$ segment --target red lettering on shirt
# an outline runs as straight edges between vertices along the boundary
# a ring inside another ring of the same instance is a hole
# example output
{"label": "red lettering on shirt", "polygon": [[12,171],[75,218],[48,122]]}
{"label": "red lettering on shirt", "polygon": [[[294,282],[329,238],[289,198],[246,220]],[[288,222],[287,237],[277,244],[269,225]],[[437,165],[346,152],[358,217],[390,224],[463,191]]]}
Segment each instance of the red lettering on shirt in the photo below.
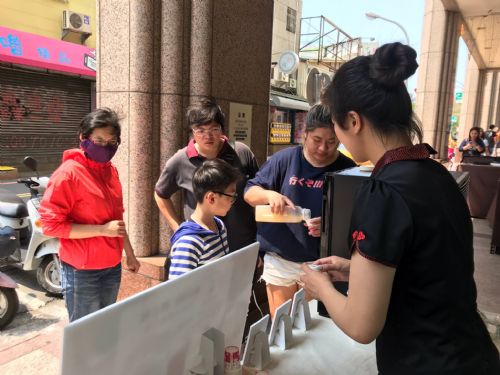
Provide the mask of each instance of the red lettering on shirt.
{"label": "red lettering on shirt", "polygon": [[322,180],[316,180],[313,185],[314,188],[322,188],[324,181]]}
{"label": "red lettering on shirt", "polygon": [[289,179],[289,185],[297,185],[297,184],[302,187],[313,188],[320,188],[320,190],[323,186],[324,181],[322,180],[314,180],[310,179],[300,178],[296,176],[291,176]]}

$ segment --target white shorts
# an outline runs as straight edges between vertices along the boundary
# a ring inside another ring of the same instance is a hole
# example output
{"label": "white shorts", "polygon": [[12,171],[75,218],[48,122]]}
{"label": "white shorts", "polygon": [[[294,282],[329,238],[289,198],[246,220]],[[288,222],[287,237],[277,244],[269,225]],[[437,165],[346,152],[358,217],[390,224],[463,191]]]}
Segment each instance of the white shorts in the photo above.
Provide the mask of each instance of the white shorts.
{"label": "white shorts", "polygon": [[302,272],[300,263],[289,261],[272,252],[267,252],[264,257],[264,266],[263,273],[261,277],[267,284],[271,284],[277,286],[291,286],[296,285],[300,275]]}

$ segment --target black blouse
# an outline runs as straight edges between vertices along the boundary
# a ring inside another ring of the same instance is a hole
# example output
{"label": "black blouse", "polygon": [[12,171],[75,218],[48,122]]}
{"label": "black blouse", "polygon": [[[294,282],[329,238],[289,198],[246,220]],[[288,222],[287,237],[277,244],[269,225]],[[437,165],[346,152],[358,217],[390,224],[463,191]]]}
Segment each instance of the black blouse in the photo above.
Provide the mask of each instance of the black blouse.
{"label": "black blouse", "polygon": [[376,165],[371,178],[362,185],[357,193],[351,222],[352,248],[368,259],[396,268],[395,276],[386,323],[376,342],[378,370],[382,374],[500,374],[498,352],[477,312],[475,283],[473,277],[473,229],[467,205],[450,173],[441,165],[428,157],[433,150],[429,146],[423,144],[389,151]]}

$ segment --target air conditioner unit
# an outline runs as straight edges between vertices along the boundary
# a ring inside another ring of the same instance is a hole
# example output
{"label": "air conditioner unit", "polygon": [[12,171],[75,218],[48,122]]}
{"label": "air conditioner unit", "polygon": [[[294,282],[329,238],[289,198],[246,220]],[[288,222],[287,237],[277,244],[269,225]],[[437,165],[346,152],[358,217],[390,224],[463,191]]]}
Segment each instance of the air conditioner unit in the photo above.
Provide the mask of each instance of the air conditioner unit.
{"label": "air conditioner unit", "polygon": [[86,34],[92,34],[90,20],[90,16],[74,12],[67,10],[63,10],[63,23],[62,28],[66,31],[71,31]]}
{"label": "air conditioner unit", "polygon": [[284,82],[288,82],[289,78],[288,74],[282,72],[278,72],[277,80],[280,81]]}
{"label": "air conditioner unit", "polygon": [[297,88],[297,83],[296,79],[294,79],[290,78],[289,81],[289,87],[292,88]]}

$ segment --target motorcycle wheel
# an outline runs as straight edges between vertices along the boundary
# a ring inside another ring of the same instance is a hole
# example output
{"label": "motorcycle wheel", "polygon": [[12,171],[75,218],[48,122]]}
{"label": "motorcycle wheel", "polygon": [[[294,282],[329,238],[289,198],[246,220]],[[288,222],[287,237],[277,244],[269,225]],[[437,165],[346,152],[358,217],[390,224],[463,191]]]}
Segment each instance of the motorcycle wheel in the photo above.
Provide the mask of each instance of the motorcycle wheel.
{"label": "motorcycle wheel", "polygon": [[0,330],[9,324],[13,319],[18,310],[19,302],[17,294],[14,288],[10,288],[0,287]]}
{"label": "motorcycle wheel", "polygon": [[43,260],[37,270],[37,280],[40,286],[44,289],[50,293],[59,295],[62,294],[61,278],[60,271],[60,264],[58,264],[59,260],[52,255],[48,255],[43,258]]}

